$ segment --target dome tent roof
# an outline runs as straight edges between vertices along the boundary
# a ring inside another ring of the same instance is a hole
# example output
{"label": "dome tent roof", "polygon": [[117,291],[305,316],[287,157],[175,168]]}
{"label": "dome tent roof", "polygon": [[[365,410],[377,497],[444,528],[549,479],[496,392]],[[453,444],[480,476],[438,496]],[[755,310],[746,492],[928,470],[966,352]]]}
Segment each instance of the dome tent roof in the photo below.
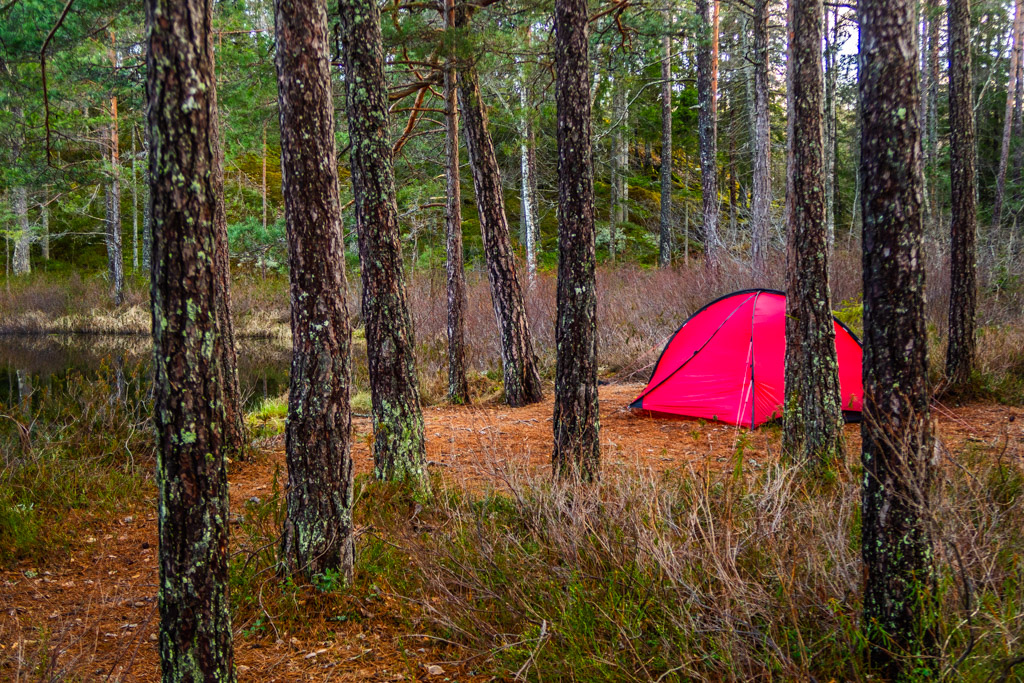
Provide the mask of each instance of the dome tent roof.
{"label": "dome tent roof", "polygon": [[[751,289],[731,293],[709,303],[692,315],[667,342],[645,389],[629,407],[660,413],[700,418],[753,427],[781,416],[784,401],[786,301],[784,292],[766,289]],[[859,420],[862,403],[862,348],[857,336],[840,321],[835,320],[836,345],[838,356],[842,407],[848,420]]]}

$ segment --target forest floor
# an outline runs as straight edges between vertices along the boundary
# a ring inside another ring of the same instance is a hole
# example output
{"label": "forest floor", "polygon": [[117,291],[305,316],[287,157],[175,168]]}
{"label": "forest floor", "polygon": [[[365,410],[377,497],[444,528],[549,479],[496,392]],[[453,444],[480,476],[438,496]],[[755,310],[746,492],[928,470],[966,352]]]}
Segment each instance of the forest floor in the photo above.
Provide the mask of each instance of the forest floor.
{"label": "forest floor", "polygon": [[[150,681],[158,678],[156,585],[157,581],[156,516],[152,501],[142,502],[102,526],[85,526],[66,554],[41,564],[23,563],[0,571],[0,677],[9,680],[91,680]],[[291,630],[245,628],[236,623],[236,659],[240,681],[310,681],[487,680],[459,648],[410,632],[409,605],[387,594],[356,601],[357,618],[328,622],[322,611],[311,610],[309,621]],[[756,469],[777,460],[781,432],[774,425],[755,431],[697,421],[655,419],[635,414],[625,408],[643,386],[621,383],[600,388],[603,472],[606,479],[637,471],[718,470],[735,467],[738,452],[744,468]],[[425,410],[429,463],[439,484],[479,492],[502,490],[510,469],[542,470],[550,466],[552,400],[515,410],[498,404],[467,407],[436,406]],[[992,446],[1024,438],[1024,420],[1014,420],[1020,409],[993,404],[971,404],[959,407],[937,406],[936,417],[941,441],[952,451],[974,441]],[[267,497],[286,469],[281,436],[263,441],[261,453],[247,461],[231,463],[229,475],[234,536],[248,505]],[[371,472],[371,425],[365,416],[353,421],[353,453],[357,475]],[[859,427],[846,426],[848,459],[859,458]]]}

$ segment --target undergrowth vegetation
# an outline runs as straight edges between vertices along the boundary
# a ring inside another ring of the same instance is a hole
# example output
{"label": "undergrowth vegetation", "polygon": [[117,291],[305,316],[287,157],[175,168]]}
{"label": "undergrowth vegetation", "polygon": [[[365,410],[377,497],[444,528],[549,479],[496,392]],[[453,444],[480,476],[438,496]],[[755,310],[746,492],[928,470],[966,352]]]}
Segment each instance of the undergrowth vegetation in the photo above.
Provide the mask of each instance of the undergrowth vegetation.
{"label": "undergrowth vegetation", "polygon": [[[244,502],[232,528],[231,584],[236,627],[243,638],[330,640],[343,622],[397,620],[411,648],[421,639],[450,645],[452,658],[499,679],[642,680],[869,680],[862,664],[859,454],[852,448],[829,479],[774,463],[751,468],[741,431],[731,463],[721,472],[695,467],[658,476],[646,470],[609,474],[600,487],[564,489],[540,474],[495,465],[500,492],[436,478],[427,497],[359,477],[356,488],[357,560],[353,584],[327,573],[307,585],[280,577],[277,565],[285,473],[278,471],[264,494]],[[112,517],[152,503],[153,443],[147,408],[145,366],[125,362],[125,353],[88,377],[72,370],[33,388],[31,374],[16,370],[31,359],[11,355],[5,377],[16,388],[0,406],[0,563],[45,561]],[[953,454],[942,449],[929,516],[939,568],[941,658],[930,665],[949,680],[1018,680],[1024,673],[1024,461],[1004,426],[994,426]],[[645,381],[665,339],[695,310],[720,294],[753,286],[779,286],[782,266],[756,282],[745,268],[727,265],[715,278],[694,267],[657,271],[628,266],[598,271],[601,376],[615,381]],[[979,316],[979,368],[967,392],[941,400],[982,399],[1024,405],[1024,297],[1018,283],[983,263]],[[101,320],[136,326],[148,305],[137,281],[124,309],[111,311],[103,283],[71,275],[60,288],[43,274],[0,295],[3,321]],[[417,271],[410,276],[409,299],[416,327],[417,359],[424,404],[442,402],[446,388],[444,273]],[[466,312],[468,356],[475,402],[499,400],[501,395],[500,354],[486,276],[471,271]],[[256,326],[287,326],[287,289],[279,278],[240,275],[232,304]],[[526,289],[529,314],[542,373],[550,381],[554,370],[554,276],[544,272]],[[948,278],[939,254],[929,252],[929,334],[933,383],[941,388]],[[860,332],[859,263],[854,251],[837,251],[831,286],[839,318]],[[281,435],[287,411],[284,373],[249,411],[250,439]],[[359,307],[353,305],[353,411],[370,411]],[[475,454],[483,464],[522,462],[513,444],[508,452]]]}
{"label": "undergrowth vegetation", "polygon": [[127,376],[124,368],[106,367],[89,381],[73,372],[34,391],[22,384],[19,404],[0,407],[0,460],[0,563],[16,559],[41,559],[59,551],[111,513],[125,514],[154,496],[151,480],[153,439],[147,412],[138,400],[126,400],[125,393],[139,386],[138,378]]}
{"label": "undergrowth vegetation", "polygon": [[[238,623],[249,637],[285,637],[297,629],[329,640],[334,622],[372,618],[389,602],[411,632],[452,644],[455,658],[470,662],[476,671],[503,679],[616,681],[631,680],[869,680],[859,626],[861,591],[859,471],[855,455],[828,481],[781,464],[747,471],[740,443],[730,467],[722,473],[696,468],[661,475],[635,470],[591,488],[561,487],[547,477],[504,468],[497,473],[505,491],[471,491],[436,480],[429,499],[416,498],[401,488],[360,479],[357,489],[357,570],[353,586],[343,587],[331,576],[304,587],[274,579],[277,526],[282,512],[279,493],[248,507],[232,569]],[[927,663],[933,674],[956,680],[1009,680],[1024,673],[1021,657],[1024,644],[1024,537],[1024,467],[1018,449],[1000,438],[971,444],[960,454],[943,453],[929,515],[938,563],[940,659]]]}

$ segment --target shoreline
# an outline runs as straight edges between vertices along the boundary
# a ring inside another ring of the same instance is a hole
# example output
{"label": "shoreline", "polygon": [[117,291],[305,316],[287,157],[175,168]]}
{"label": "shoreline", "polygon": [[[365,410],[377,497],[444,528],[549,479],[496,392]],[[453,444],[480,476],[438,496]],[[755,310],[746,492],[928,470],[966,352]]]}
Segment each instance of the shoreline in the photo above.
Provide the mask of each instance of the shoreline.
{"label": "shoreline", "polygon": [[[0,337],[33,337],[56,336],[84,336],[135,337],[148,336],[152,334],[151,330],[144,330],[136,328],[128,329],[111,329],[98,327],[66,328],[46,328],[10,327],[8,328],[0,328]],[[235,332],[236,339],[271,340],[288,337],[290,342],[290,334],[283,334],[279,332]]]}

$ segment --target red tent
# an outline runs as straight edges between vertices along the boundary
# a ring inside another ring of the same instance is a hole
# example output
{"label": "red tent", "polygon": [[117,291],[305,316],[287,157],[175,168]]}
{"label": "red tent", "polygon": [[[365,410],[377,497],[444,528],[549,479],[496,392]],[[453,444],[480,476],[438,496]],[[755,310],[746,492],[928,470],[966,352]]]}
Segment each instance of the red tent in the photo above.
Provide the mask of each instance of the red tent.
{"label": "red tent", "polygon": [[[781,416],[784,399],[785,327],[786,294],[775,290],[751,289],[726,295],[706,305],[687,320],[671,338],[660,356],[648,385],[629,407],[656,412],[700,418],[753,427]],[[842,402],[845,416],[851,421],[859,419],[862,402],[862,350],[859,339],[837,319],[835,325]]]}

